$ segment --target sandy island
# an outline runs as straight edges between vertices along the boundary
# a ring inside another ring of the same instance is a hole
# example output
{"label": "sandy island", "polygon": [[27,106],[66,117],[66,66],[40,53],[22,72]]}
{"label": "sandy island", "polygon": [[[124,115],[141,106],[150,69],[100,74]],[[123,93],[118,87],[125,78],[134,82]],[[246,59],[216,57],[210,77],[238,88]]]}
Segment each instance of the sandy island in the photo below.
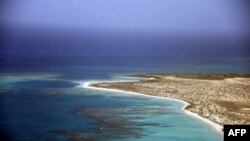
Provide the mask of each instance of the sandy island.
{"label": "sandy island", "polygon": [[197,114],[202,117],[210,120],[215,123],[220,125],[229,124],[250,124],[250,74],[241,75],[243,74],[230,74],[208,73],[143,73],[141,74],[132,74],[128,76],[151,78],[155,79],[142,80],[137,82],[108,82],[92,83],[91,87],[103,88],[120,90],[139,93],[155,96],[167,97],[168,98],[177,99],[188,102],[190,104],[185,108],[192,112]]}

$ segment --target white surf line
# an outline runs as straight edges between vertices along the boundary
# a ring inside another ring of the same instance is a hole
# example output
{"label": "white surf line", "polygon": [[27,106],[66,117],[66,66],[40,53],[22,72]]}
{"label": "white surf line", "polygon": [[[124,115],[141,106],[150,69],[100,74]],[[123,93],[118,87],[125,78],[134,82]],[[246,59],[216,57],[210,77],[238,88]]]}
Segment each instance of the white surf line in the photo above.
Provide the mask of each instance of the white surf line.
{"label": "white surf line", "polygon": [[102,88],[91,86],[91,84],[101,83],[106,82],[104,83],[115,82],[122,82],[120,81],[88,81],[90,82],[85,82],[81,87],[89,89],[100,90],[116,92],[130,93],[131,94],[143,96],[147,97],[156,98],[160,98],[174,101],[183,103],[184,104],[181,108],[181,110],[185,113],[198,119],[206,123],[215,129],[218,133],[223,134],[223,127],[218,124],[215,123],[206,118],[202,117],[197,114],[187,110],[185,108],[190,105],[188,102],[182,100],[171,98],[164,97],[160,96],[154,96],[146,94],[134,92],[121,90],[115,89],[106,88]]}

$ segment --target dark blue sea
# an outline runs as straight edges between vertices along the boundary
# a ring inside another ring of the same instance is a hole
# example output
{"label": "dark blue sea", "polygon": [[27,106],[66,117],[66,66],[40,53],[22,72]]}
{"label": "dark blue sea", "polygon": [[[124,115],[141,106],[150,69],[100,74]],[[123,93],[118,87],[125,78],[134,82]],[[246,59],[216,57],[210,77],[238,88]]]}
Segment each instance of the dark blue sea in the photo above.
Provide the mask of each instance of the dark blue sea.
{"label": "dark blue sea", "polygon": [[10,141],[66,141],[66,140],[79,141],[154,141],[152,140],[163,141],[222,141],[223,137],[213,127],[202,121],[185,113],[181,109],[183,103],[164,99],[135,95],[123,92],[117,92],[89,89],[82,87],[85,82],[94,81],[127,80],[139,80],[139,78],[124,77],[125,73],[151,72],[215,72],[248,73],[250,70],[250,58],[205,58],[199,57],[195,58],[153,57],[149,58],[145,57],[101,57],[97,58],[91,57],[66,57],[62,56],[58,57],[26,57],[20,56],[18,57],[7,57],[2,59],[1,64],[0,87],[0,118],[1,138]]}

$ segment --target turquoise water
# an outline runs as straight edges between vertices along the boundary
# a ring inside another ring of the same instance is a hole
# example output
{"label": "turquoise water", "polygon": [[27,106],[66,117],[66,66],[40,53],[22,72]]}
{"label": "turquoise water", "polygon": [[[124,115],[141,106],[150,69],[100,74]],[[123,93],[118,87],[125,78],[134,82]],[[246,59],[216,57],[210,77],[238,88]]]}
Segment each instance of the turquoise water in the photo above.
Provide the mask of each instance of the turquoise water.
{"label": "turquoise water", "polygon": [[[103,70],[95,70],[94,75],[92,70],[85,69],[83,74],[89,74],[78,79],[66,77],[69,73],[61,70],[61,75],[55,75],[52,73],[38,73],[26,74],[20,73],[16,74],[10,73],[1,76],[1,131],[6,139],[11,140],[22,140],[20,141],[33,140],[39,141],[48,140],[59,141],[72,140],[117,141],[151,141],[155,140],[159,141],[163,140],[178,141],[190,140],[195,141],[219,141],[223,140],[222,135],[215,131],[211,126],[196,118],[186,114],[181,109],[183,103],[160,98],[156,98],[122,92],[116,92],[83,88],[82,84],[89,81],[104,80],[113,80],[117,81],[124,80],[134,81],[139,78],[133,78],[114,75],[108,75],[108,72],[115,71],[111,69],[105,74]],[[93,76],[89,76],[92,72]]]}
{"label": "turquoise water", "polygon": [[[151,97],[123,92],[117,92],[102,90],[98,90],[104,93],[110,93],[107,95],[116,98],[117,98],[131,102],[132,104],[129,106],[122,107],[122,109],[118,109],[118,113],[123,117],[130,119],[131,117],[135,122],[142,123],[148,123],[151,125],[146,125],[142,127],[144,129],[142,133],[146,135],[139,138],[117,139],[111,139],[116,141],[120,140],[131,141],[140,141],[138,140],[149,141],[155,140],[162,141],[174,141],[187,140],[198,141],[205,140],[203,141],[216,140],[223,140],[222,134],[217,132],[212,126],[207,124],[200,120],[187,114],[180,110],[184,104],[180,102],[175,101],[156,97]],[[128,78],[124,79],[127,80],[131,80]],[[93,91],[98,91],[97,89]],[[125,80],[121,79],[119,80]]]}
{"label": "turquoise water", "polygon": [[95,141],[158,141],[164,140],[177,141],[223,141],[222,135],[215,131],[213,127],[202,121],[185,113],[181,109],[183,103],[178,102],[166,99],[136,95],[130,93],[88,89],[82,87],[85,82],[94,81],[112,81],[131,80],[135,81],[139,78],[124,77],[122,74],[126,73],[149,72],[229,72],[244,73],[249,72],[250,59],[228,58],[224,59],[214,58],[206,59],[194,58],[181,60],[181,59],[156,58],[152,59],[139,58],[133,61],[133,58],[121,59],[102,59],[82,59],[76,58],[69,61],[67,57],[54,60],[39,59],[20,59],[6,60],[2,65],[0,77],[0,122],[1,140],[16,141],[64,141],[68,140]]}

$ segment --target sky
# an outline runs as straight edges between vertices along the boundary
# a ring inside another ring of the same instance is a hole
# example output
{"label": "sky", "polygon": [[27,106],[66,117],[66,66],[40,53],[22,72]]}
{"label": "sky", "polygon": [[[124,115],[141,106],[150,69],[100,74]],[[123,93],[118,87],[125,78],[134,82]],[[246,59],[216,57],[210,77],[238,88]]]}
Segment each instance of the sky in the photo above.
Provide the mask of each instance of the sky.
{"label": "sky", "polygon": [[[192,49],[196,54],[207,50],[211,52],[211,48],[216,48],[220,45],[220,50],[229,50],[228,55],[238,52],[236,56],[242,53],[250,50],[247,48],[249,33],[249,5],[247,0],[156,0],[10,0],[1,3],[1,20],[5,33],[3,36],[8,39],[4,42],[6,47],[2,47],[4,51],[9,52],[30,52],[34,47],[37,53],[46,51],[47,50],[55,53],[62,52],[71,48],[77,52],[81,50],[85,56],[89,54],[95,55],[95,51],[101,48],[107,52],[106,55],[112,55],[112,49],[117,54],[121,49],[129,55],[150,55],[150,52],[155,51],[154,55],[179,55],[180,50],[188,50]],[[240,44],[237,48],[232,46],[228,47],[226,41],[232,41],[232,39],[236,42],[228,44]],[[212,40],[215,42],[221,42],[216,45],[209,47],[208,42]],[[204,41],[204,43],[193,43],[198,40]],[[177,43],[171,43],[174,42],[183,42],[181,45]],[[205,47],[194,47],[195,45]],[[223,45],[220,40],[225,42]],[[49,45],[42,46],[47,43]],[[59,44],[53,43],[50,42],[56,42]],[[49,50],[44,48],[50,48]]]}

